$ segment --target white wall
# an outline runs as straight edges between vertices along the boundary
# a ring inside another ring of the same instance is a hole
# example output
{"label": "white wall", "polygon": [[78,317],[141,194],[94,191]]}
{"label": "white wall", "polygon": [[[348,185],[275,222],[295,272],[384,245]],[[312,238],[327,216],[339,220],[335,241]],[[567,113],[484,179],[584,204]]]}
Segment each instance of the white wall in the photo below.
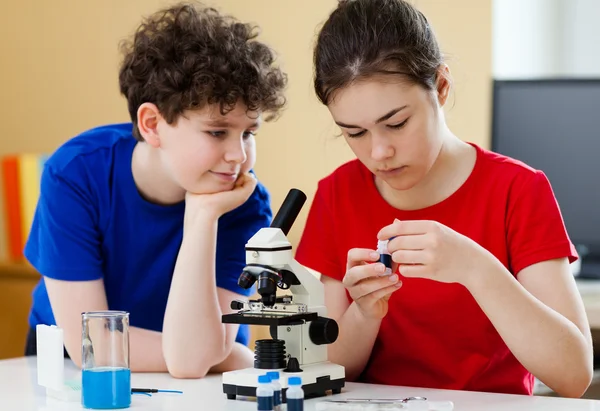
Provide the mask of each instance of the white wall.
{"label": "white wall", "polygon": [[565,45],[564,49],[565,65],[566,72],[574,75],[587,77],[600,75],[600,0],[568,0],[568,6],[565,11]]}
{"label": "white wall", "polygon": [[597,27],[600,22],[600,0],[493,0],[492,8],[493,74],[496,79],[515,78],[580,77],[589,77],[600,76],[600,32]]}

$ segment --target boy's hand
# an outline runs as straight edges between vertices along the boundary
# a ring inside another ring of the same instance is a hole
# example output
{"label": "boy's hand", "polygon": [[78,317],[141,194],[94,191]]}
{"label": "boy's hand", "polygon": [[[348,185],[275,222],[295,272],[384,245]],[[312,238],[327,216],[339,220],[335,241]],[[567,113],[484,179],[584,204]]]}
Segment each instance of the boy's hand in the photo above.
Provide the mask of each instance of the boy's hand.
{"label": "boy's hand", "polygon": [[203,215],[212,218],[218,218],[222,215],[238,207],[247,201],[257,185],[257,181],[253,174],[247,172],[239,176],[232,190],[209,194],[200,194],[186,193],[186,216],[184,224],[188,223],[189,218],[196,215]]}

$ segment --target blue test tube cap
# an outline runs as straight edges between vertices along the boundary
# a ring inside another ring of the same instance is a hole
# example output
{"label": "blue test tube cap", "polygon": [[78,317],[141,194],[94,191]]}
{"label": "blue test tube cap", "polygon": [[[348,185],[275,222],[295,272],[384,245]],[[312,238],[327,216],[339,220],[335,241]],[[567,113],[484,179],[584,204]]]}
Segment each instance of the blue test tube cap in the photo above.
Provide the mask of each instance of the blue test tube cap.
{"label": "blue test tube cap", "polygon": [[258,382],[261,383],[269,383],[271,382],[271,378],[267,375],[260,375],[258,378]]}
{"label": "blue test tube cap", "polygon": [[267,372],[267,376],[269,376],[272,381],[275,380],[279,380],[280,376],[278,371],[269,371],[271,372]]}
{"label": "blue test tube cap", "polygon": [[302,385],[302,381],[300,377],[289,377],[288,380],[288,385],[297,386]]}

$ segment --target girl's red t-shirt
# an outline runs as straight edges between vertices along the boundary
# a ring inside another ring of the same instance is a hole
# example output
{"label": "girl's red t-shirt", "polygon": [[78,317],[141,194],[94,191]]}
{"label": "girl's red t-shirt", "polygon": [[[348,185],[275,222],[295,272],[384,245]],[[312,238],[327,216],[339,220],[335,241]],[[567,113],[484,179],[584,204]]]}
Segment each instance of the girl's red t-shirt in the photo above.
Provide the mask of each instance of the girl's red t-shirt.
{"label": "girl's red t-shirt", "polygon": [[[319,183],[295,257],[302,264],[341,282],[345,274],[348,249],[357,247],[376,249],[378,230],[395,220],[435,220],[472,239],[488,250],[515,275],[525,267],[547,260],[566,257],[572,262],[578,257],[569,238],[556,200],[548,180],[543,173],[515,160],[484,149],[474,144],[477,151],[477,160],[471,175],[457,191],[442,202],[421,210],[403,211],[390,206],[377,191],[372,173],[358,160],[349,161]],[[360,378],[364,382],[381,384],[520,394],[532,394],[534,378],[515,358],[467,289],[463,285],[442,283],[427,279],[401,277],[404,286],[394,293],[389,302],[389,312],[383,320],[369,360]]]}

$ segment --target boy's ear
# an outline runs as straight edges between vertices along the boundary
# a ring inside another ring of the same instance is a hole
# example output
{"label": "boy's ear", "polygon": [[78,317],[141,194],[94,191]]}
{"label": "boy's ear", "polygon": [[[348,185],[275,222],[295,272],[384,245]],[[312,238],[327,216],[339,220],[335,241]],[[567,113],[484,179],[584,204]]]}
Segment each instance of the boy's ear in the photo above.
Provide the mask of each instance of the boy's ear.
{"label": "boy's ear", "polygon": [[444,106],[448,98],[450,92],[451,84],[450,78],[451,80],[450,70],[447,64],[440,65],[439,71],[437,77],[437,90],[438,100],[440,107]]}
{"label": "boy's ear", "polygon": [[137,113],[137,126],[139,131],[145,142],[155,148],[160,148],[160,137],[158,131],[158,126],[161,115],[156,105],[151,103],[146,102],[139,106]]}

